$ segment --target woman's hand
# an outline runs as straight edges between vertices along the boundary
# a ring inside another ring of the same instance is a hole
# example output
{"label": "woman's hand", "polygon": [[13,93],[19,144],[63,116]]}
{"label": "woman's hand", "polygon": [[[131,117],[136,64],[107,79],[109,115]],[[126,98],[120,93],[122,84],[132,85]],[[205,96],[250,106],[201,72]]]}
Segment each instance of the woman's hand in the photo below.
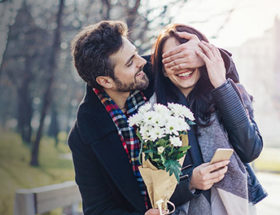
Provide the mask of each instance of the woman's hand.
{"label": "woman's hand", "polygon": [[222,161],[212,164],[208,163],[204,163],[194,168],[191,179],[190,184],[190,190],[193,189],[206,190],[210,189],[213,185],[213,184],[218,182],[222,180],[228,168],[227,167],[227,166],[229,162],[228,160],[226,161]]}
{"label": "woman's hand", "polygon": [[199,47],[201,48],[203,52],[199,51],[196,51],[197,55],[201,57],[205,63],[205,64],[207,68],[209,78],[212,85],[216,88],[220,86],[226,82],[226,71],[223,59],[222,58],[219,50],[213,45],[203,41],[199,43]]}
{"label": "woman's hand", "polygon": [[177,35],[182,38],[189,40],[188,42],[181,44],[177,46],[172,50],[165,53],[163,53],[163,58],[162,62],[166,68],[170,68],[175,71],[177,71],[190,68],[197,68],[202,66],[205,64],[203,60],[199,57],[197,56],[196,51],[201,51],[200,47],[198,45],[200,41],[196,35],[185,32],[176,32]]}

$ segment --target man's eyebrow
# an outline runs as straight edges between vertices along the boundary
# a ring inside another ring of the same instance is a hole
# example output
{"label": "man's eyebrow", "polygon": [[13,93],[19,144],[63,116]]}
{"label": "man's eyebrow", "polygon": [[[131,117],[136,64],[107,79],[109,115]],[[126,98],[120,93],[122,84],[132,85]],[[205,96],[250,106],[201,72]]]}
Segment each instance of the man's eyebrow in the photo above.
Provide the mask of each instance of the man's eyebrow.
{"label": "man's eyebrow", "polygon": [[133,54],[127,61],[125,64],[126,65],[128,65],[130,61],[134,58],[135,54]]}

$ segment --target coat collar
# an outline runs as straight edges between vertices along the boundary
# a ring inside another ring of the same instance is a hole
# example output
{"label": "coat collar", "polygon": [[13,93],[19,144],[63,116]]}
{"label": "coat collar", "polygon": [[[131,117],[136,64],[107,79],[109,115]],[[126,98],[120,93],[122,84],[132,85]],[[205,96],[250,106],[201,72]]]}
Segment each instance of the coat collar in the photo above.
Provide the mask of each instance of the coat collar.
{"label": "coat collar", "polygon": [[118,135],[117,129],[110,116],[90,87],[87,87],[87,92],[79,108],[78,113],[77,125],[82,139],[86,144],[89,144],[99,160],[116,185],[128,201],[136,208],[141,211],[145,211],[144,199],[140,192],[136,178],[133,173],[132,167]]}

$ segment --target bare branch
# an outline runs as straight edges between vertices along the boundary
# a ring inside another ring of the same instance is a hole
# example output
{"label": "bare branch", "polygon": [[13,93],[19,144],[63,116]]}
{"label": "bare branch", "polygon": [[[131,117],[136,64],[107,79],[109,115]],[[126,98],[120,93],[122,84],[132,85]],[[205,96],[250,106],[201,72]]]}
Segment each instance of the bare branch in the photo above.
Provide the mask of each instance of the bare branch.
{"label": "bare branch", "polygon": [[135,5],[130,9],[129,7],[127,10],[127,24],[129,29],[133,28],[133,25],[137,17],[137,12],[140,6],[141,0],[136,0]]}
{"label": "bare branch", "polygon": [[[103,3],[102,8],[101,6],[102,10],[102,18],[105,19],[110,19],[111,4],[110,0],[102,0],[102,5]],[[104,4],[105,6],[104,8],[103,6]]]}
{"label": "bare branch", "polygon": [[225,19],[223,23],[218,29],[216,33],[216,34],[213,35],[212,38],[216,38],[218,37],[220,33],[224,28],[230,20],[231,17],[233,13],[236,9],[237,8],[232,8],[234,9],[231,9],[227,15],[227,17]]}

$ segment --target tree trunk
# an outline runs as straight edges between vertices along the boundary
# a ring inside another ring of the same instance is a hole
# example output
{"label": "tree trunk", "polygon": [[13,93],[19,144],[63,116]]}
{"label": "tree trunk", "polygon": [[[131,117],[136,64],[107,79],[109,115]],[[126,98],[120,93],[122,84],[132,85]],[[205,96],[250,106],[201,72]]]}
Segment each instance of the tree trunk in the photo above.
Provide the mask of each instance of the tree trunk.
{"label": "tree trunk", "polygon": [[55,140],[55,147],[59,146],[58,145],[58,138],[59,130],[60,130],[59,128],[58,115],[55,105],[53,104],[51,112],[51,119],[48,131],[48,134],[49,136],[54,138]]}
{"label": "tree trunk", "polygon": [[32,115],[33,115],[32,100],[30,93],[30,84],[33,79],[33,76],[31,72],[31,64],[32,60],[30,57],[26,57],[25,64],[25,68],[24,72],[23,81],[21,82],[21,86],[17,88],[18,100],[18,130],[21,136],[23,142],[28,144],[28,146],[31,142],[32,129],[31,125]]}
{"label": "tree trunk", "polygon": [[30,164],[32,166],[39,166],[39,148],[42,135],[43,131],[45,118],[47,114],[47,112],[52,100],[52,85],[53,85],[57,60],[60,48],[60,38],[62,19],[64,4],[65,0],[60,0],[59,3],[59,7],[57,15],[56,24],[57,24],[56,28],[54,32],[54,36],[52,48],[50,55],[49,62],[49,72],[46,84],[47,84],[44,94],[42,105],[42,109],[40,114],[40,118],[39,127],[36,136],[35,141],[32,147],[31,159]]}
{"label": "tree trunk", "polygon": [[102,13],[101,11],[102,15],[102,19],[107,20],[111,19],[110,18],[111,4],[110,0],[102,0]]}
{"label": "tree trunk", "polygon": [[9,27],[7,39],[5,46],[4,53],[3,51],[2,59],[0,59],[1,60],[0,69],[0,81],[1,79],[1,78],[3,71],[5,67],[4,61],[5,61],[6,56],[7,52],[7,48],[10,40],[10,31],[11,27],[9,24]]}
{"label": "tree trunk", "polygon": [[[20,7],[22,3],[22,0],[18,1],[16,1],[0,0],[0,3],[4,3],[1,6],[2,8],[0,16],[1,17],[0,26],[2,27],[1,32],[1,40],[0,43],[5,42],[4,49],[5,50],[0,50],[0,63],[1,61],[0,68],[0,81],[1,79],[1,75],[3,74],[3,70],[5,66],[3,63],[6,56],[7,50],[8,45],[10,40],[11,24],[16,16],[17,14],[17,12]],[[8,29],[6,31],[6,25]]]}
{"label": "tree trunk", "polygon": [[136,0],[135,4],[132,8],[128,8],[127,13],[127,18],[126,22],[127,22],[128,29],[131,29],[129,30],[133,29],[133,26],[138,14],[137,15],[138,11],[137,13],[139,7],[140,7],[141,0]]}

